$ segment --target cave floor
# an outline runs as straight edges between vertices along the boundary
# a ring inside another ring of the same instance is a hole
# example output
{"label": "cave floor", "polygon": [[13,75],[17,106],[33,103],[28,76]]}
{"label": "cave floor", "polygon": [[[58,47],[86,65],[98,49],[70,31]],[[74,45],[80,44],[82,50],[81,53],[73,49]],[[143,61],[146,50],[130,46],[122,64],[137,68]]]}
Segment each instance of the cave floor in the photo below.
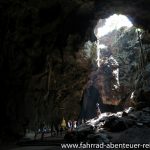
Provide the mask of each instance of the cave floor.
{"label": "cave floor", "polygon": [[[33,134],[29,133],[27,137],[29,138],[30,136],[30,140],[28,140],[24,139],[20,141],[16,144],[16,143],[8,145],[0,146],[0,150],[61,150],[61,144],[65,143],[64,139],[64,135],[62,136],[56,136],[52,137],[48,135],[50,134],[45,135],[45,137],[43,141],[40,140],[40,135],[38,135],[38,139],[37,140],[33,140]],[[144,125],[142,126],[134,126],[130,127],[127,129],[123,131],[119,132],[115,132],[105,131],[106,134],[110,137],[111,137],[111,142],[114,143],[136,143],[140,144],[145,143],[149,143],[150,139],[150,129],[148,126]],[[78,150],[80,149],[75,149]]]}
{"label": "cave floor", "polygon": [[[111,132],[107,132],[108,135],[112,137],[112,143],[148,143],[150,139],[150,128],[148,127],[133,127],[121,132],[114,132],[116,133]],[[0,150],[60,150],[62,149],[60,145],[63,143],[64,143],[63,137],[59,137],[55,136],[57,137],[50,137],[41,141],[39,140],[35,141],[33,140],[25,142],[20,146],[18,145],[9,145],[1,147],[0,146]],[[78,148],[77,150],[79,150]]]}
{"label": "cave floor", "polygon": [[16,144],[11,144],[0,146],[0,150],[58,150],[62,148],[60,146],[63,142],[64,144],[63,140],[63,136],[56,136],[52,137],[48,134],[45,134],[44,139],[42,142],[40,139],[41,135],[38,135],[36,140],[34,140],[34,136],[31,132],[30,135],[29,133],[25,139],[23,139]]}
{"label": "cave floor", "polygon": [[23,147],[18,147],[14,148],[6,147],[2,147],[1,150],[59,150],[60,148],[60,146],[25,146]]}

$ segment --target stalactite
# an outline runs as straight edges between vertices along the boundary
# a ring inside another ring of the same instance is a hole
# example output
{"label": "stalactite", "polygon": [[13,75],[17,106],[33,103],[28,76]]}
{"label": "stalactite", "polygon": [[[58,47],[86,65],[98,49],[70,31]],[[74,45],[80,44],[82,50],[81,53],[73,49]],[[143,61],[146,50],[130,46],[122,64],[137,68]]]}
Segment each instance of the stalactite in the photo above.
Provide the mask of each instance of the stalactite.
{"label": "stalactite", "polygon": [[61,71],[63,74],[64,70],[64,53],[62,48],[59,49],[59,50],[61,58],[62,64]]}
{"label": "stalactite", "polygon": [[50,62],[48,64],[48,71],[49,69],[48,74],[47,89],[49,91],[47,91],[49,94],[50,88],[51,78],[52,70]]}
{"label": "stalactite", "polygon": [[141,68],[139,69],[143,70],[144,68],[144,63],[145,65],[144,60],[144,54],[143,50],[142,43],[140,36],[140,31],[137,31],[138,35],[139,42],[140,46],[140,58]]}

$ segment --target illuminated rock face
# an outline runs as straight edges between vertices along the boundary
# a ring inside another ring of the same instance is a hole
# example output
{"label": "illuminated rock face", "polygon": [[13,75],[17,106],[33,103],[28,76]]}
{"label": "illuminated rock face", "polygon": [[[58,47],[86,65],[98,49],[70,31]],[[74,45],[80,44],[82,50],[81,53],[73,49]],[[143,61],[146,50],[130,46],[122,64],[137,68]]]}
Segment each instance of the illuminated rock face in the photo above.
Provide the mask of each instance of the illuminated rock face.
{"label": "illuminated rock face", "polygon": [[100,108],[101,112],[115,112],[120,110],[123,108],[120,106],[114,106],[117,105],[119,102],[119,87],[115,87],[113,86],[116,85],[118,86],[118,83],[114,74],[112,72],[118,68],[118,66],[110,54],[109,57],[104,61],[106,62],[101,63],[100,67],[95,71],[91,73],[90,78],[86,86],[83,94],[81,108],[81,112],[79,116],[79,120],[82,119],[90,119],[94,117],[96,117],[96,103],[99,103]]}
{"label": "illuminated rock face", "polygon": [[[141,62],[139,57],[141,56],[140,51],[140,47],[137,34],[135,26],[129,29],[123,28],[119,30],[109,34],[104,37],[100,39],[107,46],[108,40],[109,42],[109,48],[102,49],[100,52],[100,65],[97,70],[92,72],[90,76],[90,80],[86,87],[84,96],[83,101],[82,113],[84,112],[86,118],[93,116],[88,113],[94,113],[95,107],[97,100],[100,104],[101,112],[110,111],[114,111],[119,108],[111,109],[108,105],[106,108],[104,104],[108,104],[117,105],[120,101],[124,105],[130,105],[125,103],[130,100],[130,97],[135,90],[134,100],[144,101],[148,101],[149,91],[149,75],[148,77],[149,71],[149,63],[143,71],[139,67]],[[99,97],[91,97],[92,93],[88,90],[90,83],[95,88],[99,95]],[[93,110],[88,107],[92,106]],[[140,72],[142,71],[143,77]],[[143,48],[146,46],[143,44]],[[148,80],[145,83],[144,80]],[[144,30],[143,33],[144,35]],[[117,106],[120,107],[122,106]]]}
{"label": "illuminated rock face", "polygon": [[119,75],[118,69],[118,65],[115,60],[112,56],[111,54],[109,57],[104,57],[105,59],[105,61],[103,61],[98,69],[97,78],[95,82],[96,82],[96,85],[99,90],[99,93],[101,93],[101,98],[103,102],[103,103],[107,104],[111,104],[115,105],[114,101],[115,102],[117,103],[118,100],[118,103],[120,99],[119,96],[119,83],[118,79]]}
{"label": "illuminated rock face", "polygon": [[[134,82],[137,75],[136,73],[139,62],[139,56],[140,48],[138,40],[137,32],[135,27],[127,28],[128,27],[123,27],[118,30],[115,30],[104,36],[99,39],[99,41],[105,45],[108,49],[102,51],[101,61],[102,63],[101,67],[100,67],[102,74],[100,77],[101,79],[99,80],[101,87],[102,95],[104,103],[112,103],[116,104],[120,101],[123,101],[122,102],[130,97],[131,93],[135,90],[134,87]],[[109,57],[103,54],[104,52],[109,50],[111,54]],[[107,73],[108,71],[109,69],[111,73]],[[102,67],[105,65],[106,69]],[[103,88],[106,87],[108,88]]]}
{"label": "illuminated rock face", "polygon": [[134,100],[136,104],[140,109],[140,107],[149,106],[150,104],[149,98],[150,96],[150,87],[149,89],[150,85],[150,61],[149,57],[150,51],[150,43],[149,38],[150,34],[147,32],[143,32],[141,35],[142,48],[143,52],[143,68],[141,63],[139,66],[139,68],[137,72],[137,77],[135,81],[135,87]]}
{"label": "illuminated rock face", "polygon": [[91,119],[95,117],[96,117],[96,103],[99,103],[99,107],[102,113],[105,112],[115,112],[119,111],[123,109],[122,106],[116,106],[115,107],[114,102],[112,106],[112,101],[111,100],[109,104],[108,102],[110,101],[106,100],[107,104],[104,104],[102,100],[103,97],[100,95],[98,87],[97,88],[95,84],[94,86],[94,81],[91,85],[87,85],[87,86],[84,91],[82,99],[81,108],[81,110],[78,120],[81,122],[82,119],[89,120],[87,119]]}
{"label": "illuminated rock face", "polygon": [[[149,105],[149,91],[150,93],[149,86],[150,86],[149,79],[150,67],[149,62],[149,52],[150,42],[148,36],[149,38],[149,33],[143,30],[140,31],[140,40],[138,36],[137,30],[135,27],[129,28],[131,29],[122,28],[118,31],[114,31],[106,36],[102,37],[100,41],[105,43],[110,49],[113,57],[114,57],[118,64],[113,66],[112,64],[111,66],[112,70],[116,68],[117,68],[119,72],[118,76],[119,82],[118,89],[112,90],[112,86],[107,86],[107,89],[106,91],[105,89],[104,87],[109,84],[106,82],[104,82],[106,77],[109,75],[104,75],[105,71],[101,71],[102,73],[99,80],[100,85],[102,93],[101,95],[103,100],[107,102],[109,101],[109,96],[111,101],[115,98],[116,99],[123,101],[126,103],[128,101],[133,103],[139,107],[143,107],[143,105]],[[112,83],[112,85],[115,85],[115,80],[112,79],[114,78],[108,78],[110,83]],[[110,93],[107,93],[107,91],[108,89]],[[108,62],[104,65],[107,66]],[[100,69],[102,69],[101,66]],[[111,76],[114,77],[114,75]],[[108,88],[111,87],[111,89]]]}

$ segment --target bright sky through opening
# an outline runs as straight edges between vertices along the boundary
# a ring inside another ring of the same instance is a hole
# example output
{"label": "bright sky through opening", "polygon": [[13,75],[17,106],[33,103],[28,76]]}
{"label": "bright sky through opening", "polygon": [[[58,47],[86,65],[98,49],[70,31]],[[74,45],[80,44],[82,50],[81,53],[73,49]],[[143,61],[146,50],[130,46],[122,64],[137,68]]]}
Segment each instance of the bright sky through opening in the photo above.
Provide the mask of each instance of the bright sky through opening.
{"label": "bright sky through opening", "polygon": [[124,27],[124,26],[129,28],[133,26],[133,25],[127,17],[123,15],[119,15],[115,14],[106,19],[105,25],[99,28],[98,29],[97,37],[101,37],[116,29],[117,30],[122,27]]}

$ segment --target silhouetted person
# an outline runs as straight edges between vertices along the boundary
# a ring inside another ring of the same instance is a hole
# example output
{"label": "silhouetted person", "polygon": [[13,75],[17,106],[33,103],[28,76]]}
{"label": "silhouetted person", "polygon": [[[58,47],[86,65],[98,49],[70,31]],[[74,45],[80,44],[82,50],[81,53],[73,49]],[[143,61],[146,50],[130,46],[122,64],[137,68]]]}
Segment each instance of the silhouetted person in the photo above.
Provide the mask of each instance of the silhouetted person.
{"label": "silhouetted person", "polygon": [[96,116],[99,117],[101,113],[99,106],[99,103],[96,103]]}
{"label": "silhouetted person", "polygon": [[60,134],[62,137],[63,130],[62,126],[61,128],[60,126]]}
{"label": "silhouetted person", "polygon": [[44,138],[44,132],[45,134],[44,128],[45,124],[43,123],[41,123],[40,128],[41,132],[42,132],[41,136],[41,140],[45,139]]}
{"label": "silhouetted person", "polygon": [[73,127],[73,124],[71,120],[69,120],[67,126],[68,126],[68,130],[71,131]]}
{"label": "silhouetted person", "polygon": [[24,136],[26,135],[26,131],[29,123],[29,120],[26,118],[24,118],[23,126],[23,130]]}
{"label": "silhouetted person", "polygon": [[73,129],[76,129],[77,127],[77,121],[75,119],[73,122]]}
{"label": "silhouetted person", "polygon": [[83,120],[82,118],[81,123],[84,124],[85,122],[84,118]]}
{"label": "silhouetted person", "polygon": [[56,134],[58,137],[59,133],[59,128],[57,124],[55,126]]}
{"label": "silhouetted person", "polygon": [[52,123],[51,126],[51,136],[55,136],[55,130],[56,132],[55,128],[54,123]]}

